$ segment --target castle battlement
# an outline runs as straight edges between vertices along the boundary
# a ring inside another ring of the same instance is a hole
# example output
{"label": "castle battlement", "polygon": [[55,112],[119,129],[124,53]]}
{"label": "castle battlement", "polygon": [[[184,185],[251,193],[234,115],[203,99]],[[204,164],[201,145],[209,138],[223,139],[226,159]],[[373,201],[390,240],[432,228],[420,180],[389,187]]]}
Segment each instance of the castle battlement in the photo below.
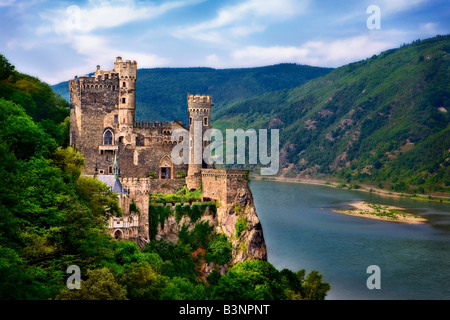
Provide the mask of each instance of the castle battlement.
{"label": "castle battlement", "polygon": [[134,125],[134,128],[169,128],[171,127],[171,123],[166,121],[136,121]]}
{"label": "castle battlement", "polygon": [[119,73],[120,77],[120,79],[132,79],[136,82],[137,67],[137,63],[136,61],[126,60],[124,63],[121,57],[117,57],[115,62],[114,63],[114,72],[115,72]]}
{"label": "castle battlement", "polygon": [[188,94],[188,102],[212,102],[212,97],[209,95],[198,95]]}
{"label": "castle battlement", "polygon": [[119,57],[116,57],[115,65],[120,65],[125,68],[129,66],[137,66],[137,62],[135,60],[131,61],[132,60],[126,60],[124,63],[122,57],[118,56]]}
{"label": "castle battlement", "polygon": [[212,177],[231,178],[247,178],[249,174],[249,170],[247,169],[202,169],[200,174],[204,177]]}

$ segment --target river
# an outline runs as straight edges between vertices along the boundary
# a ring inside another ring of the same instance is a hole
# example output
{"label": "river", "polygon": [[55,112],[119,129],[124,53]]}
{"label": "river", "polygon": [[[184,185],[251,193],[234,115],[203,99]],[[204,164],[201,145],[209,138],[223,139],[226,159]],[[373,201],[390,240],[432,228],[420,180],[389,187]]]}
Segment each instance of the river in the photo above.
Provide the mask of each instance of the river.
{"label": "river", "polygon": [[[288,268],[294,271],[305,269],[307,273],[314,269],[323,275],[323,280],[331,285],[326,300],[406,300],[425,299],[430,300],[450,299],[450,204],[437,202],[390,197],[372,193],[310,184],[252,180],[250,186],[254,199],[257,212],[261,221],[268,252],[268,260],[278,269]],[[334,208],[350,208],[347,203],[362,200],[406,208],[410,212],[428,219],[428,224],[412,225],[354,217],[330,211]],[[371,264],[379,267],[381,289],[369,289],[366,283],[371,274],[366,271]]]}

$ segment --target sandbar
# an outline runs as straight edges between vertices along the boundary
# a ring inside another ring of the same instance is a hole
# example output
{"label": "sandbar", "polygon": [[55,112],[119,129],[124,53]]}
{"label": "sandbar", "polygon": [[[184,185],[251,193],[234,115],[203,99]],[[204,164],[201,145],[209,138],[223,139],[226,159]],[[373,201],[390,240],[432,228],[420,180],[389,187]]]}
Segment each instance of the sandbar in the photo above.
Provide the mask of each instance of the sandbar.
{"label": "sandbar", "polygon": [[352,209],[335,209],[331,211],[337,212],[348,215],[366,218],[386,221],[403,223],[412,224],[422,224],[426,223],[426,219],[404,211],[406,209],[398,207],[371,203],[364,201],[356,201],[348,204],[354,208]]}

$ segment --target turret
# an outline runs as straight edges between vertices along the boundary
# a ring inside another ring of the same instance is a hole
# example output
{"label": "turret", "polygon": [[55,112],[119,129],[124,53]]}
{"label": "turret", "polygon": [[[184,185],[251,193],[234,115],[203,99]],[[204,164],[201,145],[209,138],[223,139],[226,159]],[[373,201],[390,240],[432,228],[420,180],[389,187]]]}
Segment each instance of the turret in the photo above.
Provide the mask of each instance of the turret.
{"label": "turret", "polygon": [[132,61],[128,60],[124,62],[121,57],[117,57],[114,66],[114,72],[118,73],[119,81],[119,100],[118,104],[119,108],[119,116],[118,114],[119,127],[133,127],[135,119],[135,97],[136,91],[137,69],[137,65],[136,61]]}
{"label": "turret", "polygon": [[210,123],[211,108],[213,105],[211,96],[205,95],[194,95],[188,94],[187,98],[188,102],[189,128],[189,161],[187,177],[186,181],[188,189],[195,189],[199,187],[201,182],[201,170],[208,167],[203,159],[203,152],[208,142],[203,142],[203,138],[205,131],[211,128]]}

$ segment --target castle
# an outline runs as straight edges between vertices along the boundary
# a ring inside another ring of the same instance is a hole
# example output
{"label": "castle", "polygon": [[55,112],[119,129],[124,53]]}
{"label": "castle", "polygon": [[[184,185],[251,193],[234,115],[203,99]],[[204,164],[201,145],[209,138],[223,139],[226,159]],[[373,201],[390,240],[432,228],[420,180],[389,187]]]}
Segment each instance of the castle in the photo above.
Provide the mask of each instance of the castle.
{"label": "castle", "polygon": [[[203,161],[199,163],[193,162],[196,132],[210,129],[211,109],[213,105],[211,96],[187,94],[187,109],[189,117],[189,128],[180,121],[161,122],[145,121],[135,121],[137,66],[136,61],[123,61],[121,57],[117,57],[112,71],[101,70],[99,65],[93,75],[77,77],[69,81],[70,101],[70,144],[85,156],[84,175],[96,177],[110,186],[118,196],[119,204],[123,211],[123,217],[110,217],[109,232],[114,238],[135,240],[142,246],[149,241],[149,193],[172,193],[186,185],[191,190],[203,186],[202,195],[204,199],[221,202],[218,211],[222,232],[233,234],[237,215],[230,212],[228,208],[236,201],[241,201],[244,205],[251,205],[251,194],[248,185],[248,170],[238,170],[215,169]],[[189,163],[174,164],[171,158],[172,148],[182,141],[172,141],[171,137],[173,130],[183,130],[189,138]],[[263,259],[266,253],[260,224],[253,206],[250,213],[248,234],[254,241],[250,240],[249,248],[244,251],[249,254],[263,246],[262,254],[255,254]],[[202,153],[208,142],[201,141]],[[131,210],[130,204],[135,204],[138,210]]]}

